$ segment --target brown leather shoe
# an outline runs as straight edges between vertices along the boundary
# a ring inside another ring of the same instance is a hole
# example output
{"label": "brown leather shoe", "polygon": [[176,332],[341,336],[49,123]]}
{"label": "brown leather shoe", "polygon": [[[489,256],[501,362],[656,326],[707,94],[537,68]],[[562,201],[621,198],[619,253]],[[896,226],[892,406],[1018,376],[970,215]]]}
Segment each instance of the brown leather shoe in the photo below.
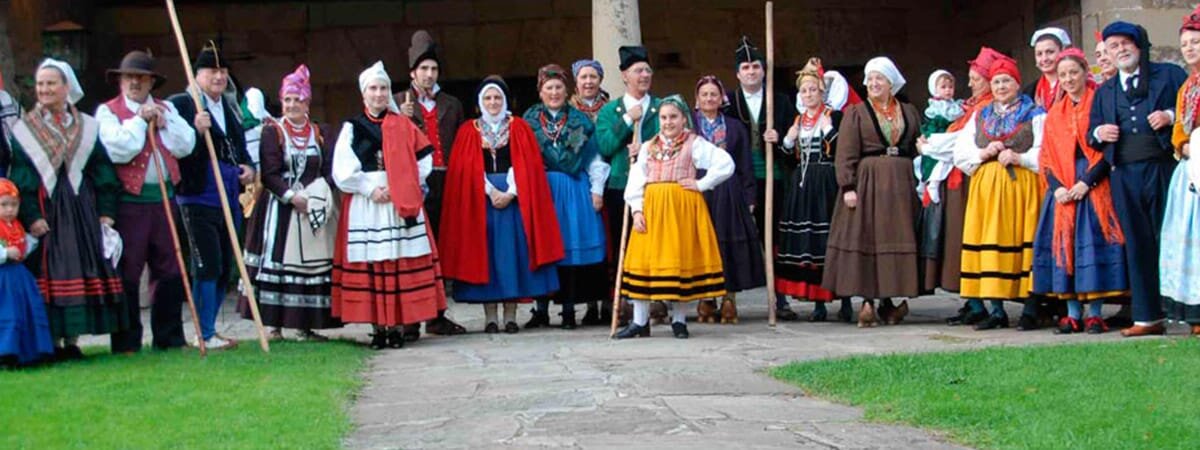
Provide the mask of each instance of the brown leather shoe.
{"label": "brown leather shoe", "polygon": [[1165,334],[1165,326],[1161,323],[1155,323],[1157,324],[1143,326],[1135,325],[1129,328],[1121,330],[1121,335],[1124,337],[1137,337],[1155,335],[1161,335]]}
{"label": "brown leather shoe", "polygon": [[858,328],[864,328],[875,327],[877,320],[874,307],[870,303],[864,302],[861,307],[858,317]]}
{"label": "brown leather shoe", "polygon": [[717,308],[715,300],[703,300],[698,302],[697,308],[698,322],[703,323],[716,323]]}
{"label": "brown leather shoe", "polygon": [[1191,328],[1191,335],[1196,336],[1200,336],[1200,325],[1192,325]]}
{"label": "brown leather shoe", "polygon": [[721,320],[720,321],[721,324],[738,324],[738,315],[735,298],[732,294],[724,297],[720,311]]}

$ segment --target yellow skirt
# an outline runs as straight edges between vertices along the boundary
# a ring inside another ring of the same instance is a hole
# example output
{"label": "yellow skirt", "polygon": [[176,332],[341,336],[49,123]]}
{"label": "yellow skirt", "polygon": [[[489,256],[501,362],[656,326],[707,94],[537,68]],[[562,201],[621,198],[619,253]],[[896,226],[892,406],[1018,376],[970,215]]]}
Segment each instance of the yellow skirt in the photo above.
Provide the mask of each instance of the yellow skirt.
{"label": "yellow skirt", "polygon": [[962,257],[961,296],[967,298],[1017,300],[1029,297],[1032,286],[1033,245],[1040,206],[1040,189],[1037,174],[1025,168],[1013,167],[1015,179],[1011,178],[1008,170],[996,161],[983,164],[971,178],[964,224]]}
{"label": "yellow skirt", "polygon": [[705,200],[700,193],[686,190],[676,183],[656,183],[647,185],[644,200],[645,234],[631,229],[626,254],[621,292],[623,296],[637,300],[684,302],[726,295],[723,267],[716,236]]}

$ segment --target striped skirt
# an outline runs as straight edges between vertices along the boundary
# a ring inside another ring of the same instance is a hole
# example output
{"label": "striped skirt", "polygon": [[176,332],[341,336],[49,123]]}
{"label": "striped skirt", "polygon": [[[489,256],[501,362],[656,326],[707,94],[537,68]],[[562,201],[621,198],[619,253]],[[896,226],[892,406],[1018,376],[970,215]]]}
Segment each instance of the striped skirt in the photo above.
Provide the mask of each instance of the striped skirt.
{"label": "striped skirt", "polygon": [[1028,297],[1032,287],[1033,243],[1037,226],[1040,196],[1038,174],[1024,168],[1014,167],[1012,178],[1006,167],[993,160],[983,165],[971,176],[963,233],[961,296],[967,298],[1018,300]]}
{"label": "striped skirt", "polygon": [[[422,256],[372,262],[351,262],[347,256],[348,220],[340,220],[334,251],[334,265],[332,274],[331,315],[345,323],[366,323],[383,326],[393,326],[417,323],[435,318],[438,310],[446,307],[445,292],[436,249],[433,242],[429,241],[432,252]],[[354,201],[367,201],[365,197],[344,195],[342,206],[342,217],[347,217]]]}
{"label": "striped skirt", "polygon": [[685,302],[724,296],[726,292],[720,251],[706,202],[700,193],[684,190],[678,183],[654,183],[646,186],[643,211],[647,229],[645,234],[630,230],[623,273],[621,295],[637,300]]}

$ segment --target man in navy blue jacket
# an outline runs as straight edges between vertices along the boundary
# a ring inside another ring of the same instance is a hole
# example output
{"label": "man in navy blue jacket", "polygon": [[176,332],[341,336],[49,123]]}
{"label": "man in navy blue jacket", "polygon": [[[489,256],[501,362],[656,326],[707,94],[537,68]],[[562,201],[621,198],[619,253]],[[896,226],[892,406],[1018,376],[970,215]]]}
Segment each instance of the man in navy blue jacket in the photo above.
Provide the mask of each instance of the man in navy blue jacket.
{"label": "man in navy blue jacket", "polygon": [[1111,179],[1113,200],[1126,238],[1125,248],[1131,288],[1134,326],[1121,331],[1123,336],[1130,337],[1165,333],[1159,288],[1158,243],[1165,207],[1167,188],[1176,163],[1170,137],[1172,128],[1177,92],[1187,77],[1186,72],[1176,65],[1149,62],[1150,44],[1146,30],[1140,26],[1118,20],[1103,29],[1103,42],[1119,68],[1119,76],[1111,78],[1098,88],[1090,114],[1089,143],[1104,152],[1105,160],[1112,166]]}

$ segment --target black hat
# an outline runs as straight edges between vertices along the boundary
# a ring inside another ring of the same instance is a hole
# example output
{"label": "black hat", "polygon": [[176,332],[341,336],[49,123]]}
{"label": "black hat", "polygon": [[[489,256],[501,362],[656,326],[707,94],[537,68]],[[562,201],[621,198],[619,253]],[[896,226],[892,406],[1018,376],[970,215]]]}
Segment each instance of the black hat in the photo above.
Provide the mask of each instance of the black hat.
{"label": "black hat", "polygon": [[482,79],[476,90],[477,94],[481,92],[487,84],[495,84],[499,86],[503,94],[507,99],[510,95],[508,85],[500,75],[492,74],[494,75],[489,75]]}
{"label": "black hat", "polygon": [[223,68],[229,69],[228,63],[224,58],[219,55],[217,48],[214,42],[210,40],[200,52],[197,56],[193,64],[193,70],[197,71],[204,68],[217,69]]}
{"label": "black hat", "polygon": [[619,49],[619,68],[622,72],[638,62],[645,62],[649,65],[649,60],[647,52],[645,48],[641,46],[621,46]]}
{"label": "black hat", "polygon": [[411,44],[408,50],[408,54],[410,71],[415,70],[423,60],[431,59],[440,64],[438,53],[438,47],[429,33],[424,30],[418,30],[411,36]]}
{"label": "black hat", "polygon": [[110,69],[106,71],[106,76],[110,82],[118,78],[123,74],[148,75],[154,78],[154,84],[152,89],[156,89],[162,85],[166,80],[166,78],[154,70],[155,62],[151,54],[147,51],[134,50],[126,54],[123,58],[118,68],[114,69]]}
{"label": "black hat", "polygon": [[738,46],[735,51],[735,67],[740,66],[739,64],[756,61],[762,62],[766,60],[756,46],[755,47],[747,36],[743,35]]}

